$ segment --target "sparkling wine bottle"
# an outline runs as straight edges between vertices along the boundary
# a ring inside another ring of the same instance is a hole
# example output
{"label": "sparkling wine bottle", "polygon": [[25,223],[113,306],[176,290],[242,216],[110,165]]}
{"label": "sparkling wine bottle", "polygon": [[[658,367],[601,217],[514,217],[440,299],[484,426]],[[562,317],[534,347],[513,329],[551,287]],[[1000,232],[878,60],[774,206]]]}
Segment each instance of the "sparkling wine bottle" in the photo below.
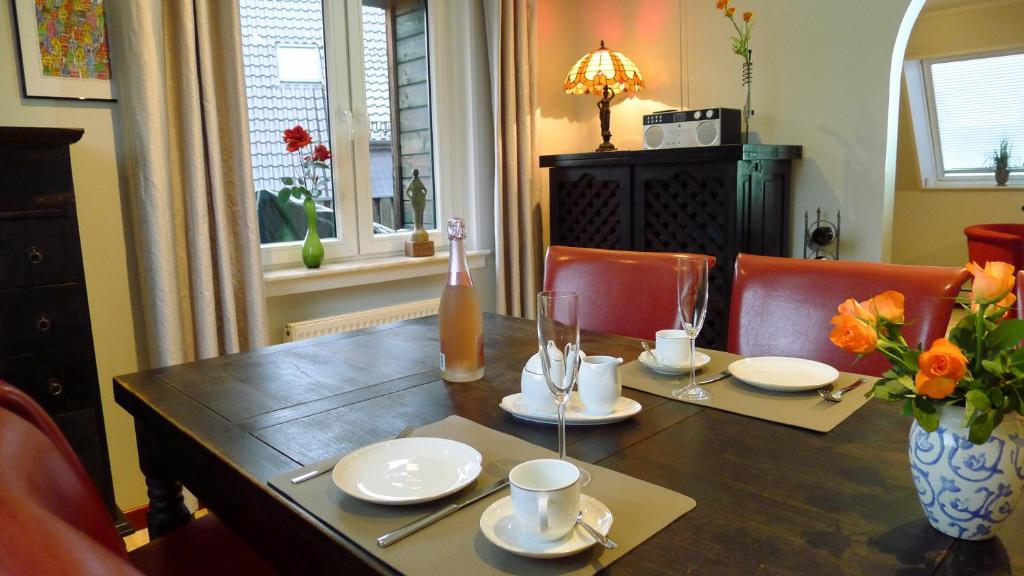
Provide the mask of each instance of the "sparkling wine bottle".
{"label": "sparkling wine bottle", "polygon": [[443,379],[450,382],[467,382],[482,378],[484,374],[484,353],[483,346],[482,313],[470,273],[464,244],[465,224],[462,218],[451,218],[448,222],[448,234],[450,241],[450,257],[448,278],[440,299],[439,318],[440,364]]}

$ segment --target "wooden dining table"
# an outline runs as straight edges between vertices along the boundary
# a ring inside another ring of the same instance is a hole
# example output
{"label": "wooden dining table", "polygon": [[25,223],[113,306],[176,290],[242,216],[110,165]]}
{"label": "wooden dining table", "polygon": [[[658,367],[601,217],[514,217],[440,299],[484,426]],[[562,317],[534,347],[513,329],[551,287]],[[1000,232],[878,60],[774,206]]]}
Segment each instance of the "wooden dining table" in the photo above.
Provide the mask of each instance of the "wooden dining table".
{"label": "wooden dining table", "polygon": [[[127,375],[114,378],[115,400],[134,417],[141,466],[149,489],[150,537],[156,537],[191,519],[182,502],[182,485],[283,572],[296,574],[394,572],[391,568],[268,486],[270,478],[393,436],[407,426],[422,426],[454,414],[553,450],[557,442],[555,426],[520,421],[498,407],[502,397],[520,391],[520,370],[537,347],[535,323],[522,319],[486,314],[484,319],[486,376],[475,383],[446,383],[437,368],[438,345],[436,316]],[[568,432],[568,455],[689,495],[698,505],[606,569],[617,574],[997,574],[1024,572],[1024,512],[1018,511],[995,539],[979,542],[958,541],[931,529],[920,507],[909,472],[907,441],[910,420],[901,416],[899,406],[873,400],[826,435],[624,389],[623,394],[641,403],[644,410],[630,420],[601,426],[571,426]],[[586,352],[635,359],[641,349],[637,339],[584,331],[581,345]]]}

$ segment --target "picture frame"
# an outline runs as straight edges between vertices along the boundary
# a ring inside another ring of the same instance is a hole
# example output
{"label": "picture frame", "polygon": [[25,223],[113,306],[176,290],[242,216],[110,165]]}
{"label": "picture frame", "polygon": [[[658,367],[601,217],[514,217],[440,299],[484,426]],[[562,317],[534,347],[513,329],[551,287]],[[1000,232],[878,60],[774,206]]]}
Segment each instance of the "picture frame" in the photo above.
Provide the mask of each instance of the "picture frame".
{"label": "picture frame", "polygon": [[12,0],[15,36],[18,47],[23,95],[27,98],[52,98],[97,101],[116,101],[111,75],[110,57],[104,0]]}

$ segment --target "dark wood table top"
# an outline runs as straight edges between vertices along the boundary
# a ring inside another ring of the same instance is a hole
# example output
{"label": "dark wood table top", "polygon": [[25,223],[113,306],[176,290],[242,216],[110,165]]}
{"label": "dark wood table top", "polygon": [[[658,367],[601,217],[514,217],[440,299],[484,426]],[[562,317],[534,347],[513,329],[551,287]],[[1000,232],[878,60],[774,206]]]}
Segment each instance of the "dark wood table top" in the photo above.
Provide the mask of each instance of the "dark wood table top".
{"label": "dark wood table top", "polygon": [[[334,567],[390,570],[266,485],[272,476],[391,437],[407,425],[423,425],[454,414],[555,450],[555,427],[519,421],[497,407],[501,397],[518,391],[520,370],[536,347],[533,322],[488,314],[485,320],[486,377],[476,383],[444,383],[437,368],[437,318],[427,318],[336,336],[299,342],[115,378],[115,399],[135,417],[144,472],[180,480],[220,517],[287,572],[325,573]],[[963,574],[1024,572],[1024,513],[1018,512],[996,539],[978,543],[956,541],[933,530],[924,518],[911,481],[907,453],[909,420],[900,416],[899,407],[874,400],[828,434],[810,432],[624,389],[624,394],[644,404],[642,413],[626,422],[598,427],[569,427],[569,455],[690,495],[698,507],[612,565],[608,571],[625,574]],[[582,347],[589,352],[634,358],[639,351],[638,340],[585,332]]]}

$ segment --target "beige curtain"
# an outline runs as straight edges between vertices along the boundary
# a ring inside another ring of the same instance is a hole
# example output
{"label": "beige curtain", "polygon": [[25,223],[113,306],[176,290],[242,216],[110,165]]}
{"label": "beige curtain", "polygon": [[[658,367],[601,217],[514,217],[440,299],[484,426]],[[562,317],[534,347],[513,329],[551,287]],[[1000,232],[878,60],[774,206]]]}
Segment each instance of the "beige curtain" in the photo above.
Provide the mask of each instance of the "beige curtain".
{"label": "beige curtain", "polygon": [[150,359],[154,366],[164,366],[263,346],[266,341],[266,319],[254,193],[249,148],[246,97],[243,80],[238,2],[223,0],[107,0],[118,103],[121,157],[125,171]]}
{"label": "beige curtain", "polygon": [[485,0],[492,75],[491,81],[496,145],[495,196],[495,245],[498,312],[515,316],[534,317],[536,293],[540,287],[538,274],[543,262],[541,218],[535,187],[538,175],[535,165],[533,116],[536,109],[536,6],[534,0]]}

